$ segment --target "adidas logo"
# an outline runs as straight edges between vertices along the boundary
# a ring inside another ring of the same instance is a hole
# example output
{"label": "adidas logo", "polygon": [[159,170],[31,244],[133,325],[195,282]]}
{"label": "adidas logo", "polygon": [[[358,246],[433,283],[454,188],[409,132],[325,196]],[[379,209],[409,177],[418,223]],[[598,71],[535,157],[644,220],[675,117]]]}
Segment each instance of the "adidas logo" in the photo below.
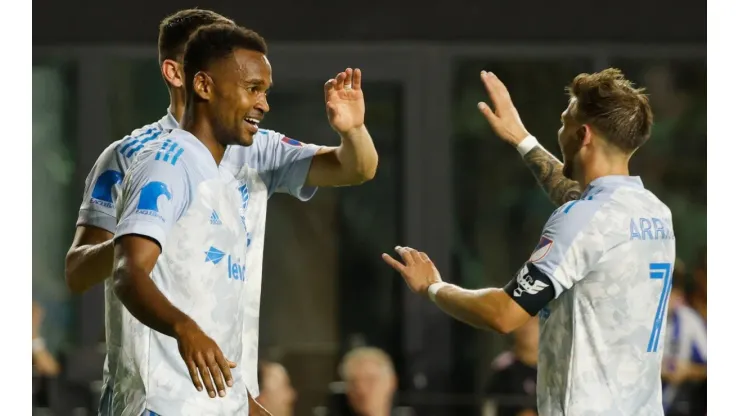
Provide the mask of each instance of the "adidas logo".
{"label": "adidas logo", "polygon": [[214,225],[221,225],[222,223],[216,211],[214,210],[211,215],[210,223]]}

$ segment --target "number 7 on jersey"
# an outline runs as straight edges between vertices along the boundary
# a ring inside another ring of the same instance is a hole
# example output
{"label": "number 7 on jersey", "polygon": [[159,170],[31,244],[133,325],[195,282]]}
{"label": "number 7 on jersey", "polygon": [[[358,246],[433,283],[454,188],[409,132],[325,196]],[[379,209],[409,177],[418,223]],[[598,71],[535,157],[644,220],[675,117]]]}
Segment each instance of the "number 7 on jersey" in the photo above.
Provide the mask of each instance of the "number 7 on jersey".
{"label": "number 7 on jersey", "polygon": [[664,314],[668,301],[668,295],[672,281],[671,276],[671,263],[650,263],[649,267],[650,271],[650,279],[663,279],[663,285],[649,341],[647,348],[647,352],[656,352],[658,347]]}

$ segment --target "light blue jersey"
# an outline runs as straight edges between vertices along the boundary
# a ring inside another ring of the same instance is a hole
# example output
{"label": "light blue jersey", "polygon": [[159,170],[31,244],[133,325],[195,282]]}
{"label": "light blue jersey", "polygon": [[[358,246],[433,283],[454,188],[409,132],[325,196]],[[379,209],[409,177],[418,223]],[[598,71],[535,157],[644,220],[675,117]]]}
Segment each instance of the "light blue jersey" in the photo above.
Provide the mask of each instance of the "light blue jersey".
{"label": "light blue jersey", "polygon": [[[243,219],[247,226],[246,243],[248,247],[246,265],[247,284],[253,292],[245,303],[250,305],[246,312],[244,331],[250,335],[249,343],[245,343],[243,355],[249,360],[237,370],[242,372],[252,395],[256,397],[259,393],[257,378],[257,359],[259,308],[267,199],[275,193],[287,193],[301,200],[310,199],[316,191],[315,187],[303,187],[313,156],[320,147],[299,142],[274,131],[261,129],[254,137],[253,146],[229,146],[219,167],[222,175],[238,177],[235,185],[239,191],[241,199],[239,205]],[[169,114],[156,122],[133,131],[130,135],[111,144],[99,157],[87,178],[83,200],[76,225],[95,226],[114,234],[116,227],[116,206],[121,193],[122,180],[133,159],[148,142],[159,141],[167,131],[179,127],[173,115]],[[117,334],[111,333],[110,328],[115,324],[116,316],[109,311],[120,307],[120,303],[114,293],[110,280],[105,281],[106,314],[106,337],[108,348],[104,370],[104,383],[108,386],[108,379],[115,376],[116,369],[109,366],[108,361],[115,358],[118,353],[116,346],[122,344]],[[111,395],[104,392],[103,406],[109,401]]]}
{"label": "light blue jersey", "polygon": [[593,181],[584,192],[581,200],[568,202],[557,210],[548,221],[530,261],[552,281],[556,296],[540,313],[540,331],[538,373],[538,412],[543,415],[662,415],[661,392],[661,366],[666,310],[675,255],[675,241],[670,210],[656,197],[644,188],[639,177],[607,176]]}
{"label": "light blue jersey", "polygon": [[[140,235],[156,241],[163,249],[151,274],[151,279],[170,302],[194,320],[218,345],[226,358],[242,366],[244,309],[248,289],[245,272],[246,246],[246,230],[239,209],[241,197],[234,185],[234,179],[223,176],[208,149],[193,135],[183,130],[175,129],[162,135],[162,139],[145,145],[125,174],[121,196],[117,204],[118,220],[115,236]],[[247,391],[241,373],[235,372],[233,386],[224,398],[211,399],[205,391],[197,392],[179,352],[177,341],[144,325],[123,308],[119,308],[120,318],[110,331],[119,334],[121,344],[116,360],[109,361],[109,366],[117,370],[109,382],[112,393],[110,415],[139,416],[145,409],[162,415],[235,415],[248,413]]]}

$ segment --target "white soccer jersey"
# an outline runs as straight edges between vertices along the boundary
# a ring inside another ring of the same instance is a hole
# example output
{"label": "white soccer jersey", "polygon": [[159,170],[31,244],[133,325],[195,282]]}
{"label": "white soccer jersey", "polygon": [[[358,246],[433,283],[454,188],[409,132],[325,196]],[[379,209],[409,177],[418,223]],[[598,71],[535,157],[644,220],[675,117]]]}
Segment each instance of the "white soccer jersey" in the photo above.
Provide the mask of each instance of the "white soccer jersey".
{"label": "white soccer jersey", "polygon": [[[317,188],[303,188],[312,157],[320,147],[301,143],[274,131],[261,129],[254,137],[254,145],[247,147],[229,145],[219,168],[223,175],[239,176],[238,185],[242,199],[239,204],[248,227],[247,244],[249,249],[246,263],[250,288],[255,291],[248,302],[247,317],[245,330],[254,336],[244,354],[248,359],[247,364],[241,367],[254,398],[259,394],[257,379],[258,322],[267,199],[274,193],[288,193],[304,201],[311,198]],[[135,130],[128,136],[111,144],[99,157],[87,178],[77,225],[97,226],[114,234],[116,225],[116,203],[120,195],[122,179],[133,159],[146,143],[159,140],[162,133],[178,127],[177,120],[169,113],[156,122]],[[113,292],[112,282],[108,278],[105,282],[106,327],[106,338],[108,345],[103,377],[104,385],[108,386],[108,379],[114,376],[116,369],[109,367],[108,361],[117,357],[118,348],[113,347],[121,344],[117,334],[111,333],[109,329],[117,324],[118,315],[109,313],[111,309],[120,308],[120,303]],[[101,404],[104,408],[112,397],[106,388]]]}
{"label": "white soccer jersey", "polygon": [[[214,340],[228,359],[242,366],[244,308],[249,288],[245,271],[246,249],[246,231],[239,210],[241,199],[232,178],[223,178],[210,152],[195,136],[183,130],[175,129],[158,141],[145,145],[125,174],[121,196],[117,206],[118,216],[116,238],[132,234],[147,236],[160,244],[162,252],[151,274],[152,281],[172,304],[189,316]],[[198,392],[194,387],[187,368],[179,353],[177,341],[144,325],[121,307],[120,326],[111,328],[112,333],[118,332],[121,343],[117,361],[111,360],[108,365],[116,368],[115,377],[111,379],[112,397],[110,415],[139,416],[145,409],[164,415],[235,415],[248,413],[247,391],[240,372],[234,372],[234,385],[224,398],[209,398],[206,391]]]}
{"label": "white soccer jersey", "polygon": [[238,181],[238,188],[242,196],[241,208],[247,227],[248,248],[246,265],[247,283],[249,288],[244,331],[246,335],[243,356],[246,362],[242,368],[251,396],[259,396],[258,373],[259,317],[265,230],[268,198],[275,192],[288,193],[303,201],[310,199],[317,192],[315,187],[303,187],[312,159],[319,147],[314,145],[305,144],[276,132],[267,130],[260,130],[250,147],[244,148],[229,146],[220,167],[231,171]]}
{"label": "white soccer jersey", "polygon": [[538,410],[541,415],[662,415],[661,396],[661,369],[663,328],[675,254],[675,241],[670,210],[656,197],[644,188],[639,177],[607,176],[595,180],[588,186],[580,200],[568,202],[554,212],[545,227],[541,239],[529,261],[552,280],[556,296],[540,313],[540,330],[538,374]]}

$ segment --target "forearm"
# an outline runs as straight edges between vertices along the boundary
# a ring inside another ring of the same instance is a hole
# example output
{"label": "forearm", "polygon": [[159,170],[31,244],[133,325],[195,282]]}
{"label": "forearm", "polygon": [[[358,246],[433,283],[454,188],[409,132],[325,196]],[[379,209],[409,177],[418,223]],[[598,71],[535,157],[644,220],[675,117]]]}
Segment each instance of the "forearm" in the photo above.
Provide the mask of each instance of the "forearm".
{"label": "forearm", "polygon": [[376,172],[378,161],[378,155],[372,139],[365,125],[340,135],[341,139],[341,145],[336,149],[337,157],[343,173],[353,182],[363,182],[374,178]]}
{"label": "forearm", "polygon": [[563,174],[563,164],[559,160],[540,145],[537,145],[526,153],[523,157],[525,164],[531,171],[540,186],[545,192],[553,203],[558,206],[562,205],[566,202],[579,199],[582,193],[578,183],[566,178]]}
{"label": "forearm", "polygon": [[163,334],[174,337],[180,327],[193,322],[188,316],[177,308],[164,296],[144,270],[136,269],[118,268],[114,273],[114,288],[116,296],[133,316],[145,325]]}
{"label": "forearm", "polygon": [[114,247],[113,240],[109,240],[99,244],[85,245],[73,248],[67,253],[65,264],[65,276],[67,285],[71,292],[78,294],[86,291],[93,286],[103,281],[111,275],[112,270]]}
{"label": "forearm", "polygon": [[467,290],[454,285],[447,284],[437,292],[434,300],[438,307],[446,313],[456,319],[474,327],[487,330],[495,330],[499,332],[508,332],[507,328],[503,327],[497,318],[500,317],[502,308],[497,303],[498,295],[508,296],[500,289],[491,288],[475,290]]}

